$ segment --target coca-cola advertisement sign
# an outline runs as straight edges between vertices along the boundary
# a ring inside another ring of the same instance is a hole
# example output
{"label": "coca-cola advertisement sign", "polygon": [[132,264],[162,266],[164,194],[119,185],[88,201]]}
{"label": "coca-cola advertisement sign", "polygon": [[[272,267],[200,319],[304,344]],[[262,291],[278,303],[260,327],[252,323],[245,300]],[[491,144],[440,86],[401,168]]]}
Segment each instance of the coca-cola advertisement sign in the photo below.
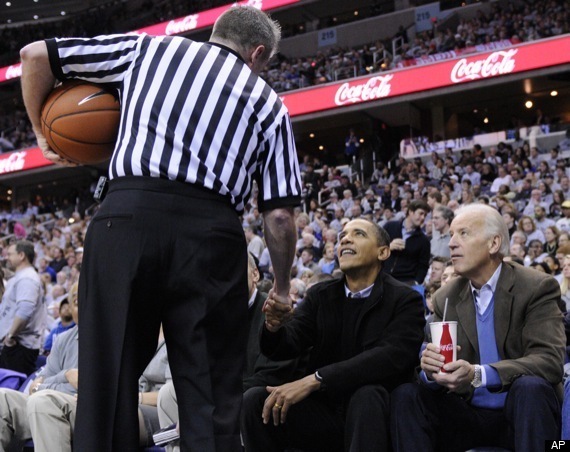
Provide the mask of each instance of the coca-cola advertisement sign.
{"label": "coca-cola advertisement sign", "polygon": [[235,5],[245,5],[252,6],[265,11],[300,2],[300,0],[243,0],[245,1],[236,2],[183,17],[136,30],[134,33],[141,34],[145,33],[151,35],[174,35],[210,27],[213,25],[219,16],[231,7]]}
{"label": "coca-cola advertisement sign", "polygon": [[44,158],[40,148],[31,148],[25,150],[8,153],[0,155],[0,175],[46,166],[53,165],[52,163]]}
{"label": "coca-cola advertisement sign", "polygon": [[386,99],[416,93],[424,93],[430,90],[440,89],[454,86],[459,83],[468,83],[560,65],[568,64],[568,54],[570,54],[570,36],[565,36],[517,45],[509,49],[498,48],[470,56],[446,60],[427,65],[406,68],[313,87],[292,92],[281,93],[281,97],[288,108],[292,117],[339,108],[347,107],[355,104],[374,101],[381,102]]}
{"label": "coca-cola advertisement sign", "polygon": [[11,65],[6,68],[5,78],[8,80],[17,78],[21,77],[22,73],[22,70],[20,62],[19,64]]}
{"label": "coca-cola advertisement sign", "polygon": [[354,103],[363,102],[390,96],[391,87],[390,82],[394,76],[392,75],[385,75],[383,76],[375,76],[370,78],[362,83],[353,84],[349,83],[344,83],[339,87],[335,96],[335,104],[338,106]]}
{"label": "coca-cola advertisement sign", "polygon": [[460,59],[454,66],[451,72],[451,79],[453,83],[459,83],[468,80],[474,80],[512,73],[514,71],[516,62],[514,58],[518,52],[517,48],[508,50],[493,52],[485,58],[476,60],[469,62],[467,58]]}
{"label": "coca-cola advertisement sign", "polygon": [[197,28],[198,24],[199,14],[193,14],[177,20],[172,20],[166,25],[165,34],[168,35],[173,35],[183,33]]}

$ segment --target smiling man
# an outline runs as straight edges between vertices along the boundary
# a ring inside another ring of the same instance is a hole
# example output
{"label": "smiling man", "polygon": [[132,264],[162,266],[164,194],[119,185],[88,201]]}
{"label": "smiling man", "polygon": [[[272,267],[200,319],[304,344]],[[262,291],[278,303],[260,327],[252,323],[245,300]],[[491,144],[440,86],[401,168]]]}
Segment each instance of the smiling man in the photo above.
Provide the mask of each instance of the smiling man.
{"label": "smiling man", "polygon": [[443,365],[445,373],[440,373],[444,359],[437,344],[430,343],[422,353],[420,377],[423,383],[403,385],[393,393],[391,424],[394,450],[406,452],[444,450],[463,451],[477,447],[498,446],[518,451],[542,451],[545,440],[557,440],[560,434],[560,400],[562,385],[565,340],[562,317],[557,303],[560,299],[559,286],[551,276],[502,260],[509,252],[509,237],[506,224],[498,211],[486,205],[472,204],[459,209],[451,225],[451,239],[449,244],[454,271],[460,276],[452,279],[433,296],[435,321],[441,321],[447,303],[446,320],[457,322],[457,361]]}
{"label": "smiling man", "polygon": [[423,336],[423,303],[418,293],[380,270],[390,254],[390,238],[384,230],[368,220],[359,219],[348,222],[339,236],[338,255],[340,268],[346,276],[341,280],[328,281],[313,286],[287,323],[290,308],[271,299],[265,305],[266,323],[262,332],[261,349],[270,359],[290,359],[310,350],[306,377],[277,387],[253,388],[245,393],[242,414],[242,431],[246,452],[261,452],[279,451],[290,448],[319,451],[384,451],[389,449],[388,429],[389,395],[394,388],[412,379]]}
{"label": "smiling man", "polygon": [[430,241],[422,229],[427,213],[431,211],[429,206],[424,200],[414,200],[409,204],[406,217],[401,221],[391,221],[385,224],[385,228],[390,237],[390,248],[392,252],[385,265],[386,271],[395,278],[410,285],[421,284],[426,276],[429,266],[431,246]]}

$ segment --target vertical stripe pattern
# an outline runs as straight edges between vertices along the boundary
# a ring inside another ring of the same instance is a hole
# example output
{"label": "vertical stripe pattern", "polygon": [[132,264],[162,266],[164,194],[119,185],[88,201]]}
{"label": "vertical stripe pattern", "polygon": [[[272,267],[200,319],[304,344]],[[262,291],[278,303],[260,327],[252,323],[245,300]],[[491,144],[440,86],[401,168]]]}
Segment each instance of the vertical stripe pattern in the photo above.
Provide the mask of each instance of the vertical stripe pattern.
{"label": "vertical stripe pattern", "polygon": [[182,37],[157,37],[129,35],[109,35],[92,38],[68,38],[55,40],[55,46],[48,46],[51,60],[59,61],[64,78],[75,78],[118,88],[121,100],[121,118],[119,134],[109,170],[111,178],[129,175],[158,177],[195,184],[229,197],[237,212],[242,212],[251,192],[252,180],[257,180],[260,191],[258,199],[261,209],[274,203],[297,203],[301,194],[301,184],[297,157],[289,115],[279,96],[237,56],[221,47],[207,43],[198,43]]}

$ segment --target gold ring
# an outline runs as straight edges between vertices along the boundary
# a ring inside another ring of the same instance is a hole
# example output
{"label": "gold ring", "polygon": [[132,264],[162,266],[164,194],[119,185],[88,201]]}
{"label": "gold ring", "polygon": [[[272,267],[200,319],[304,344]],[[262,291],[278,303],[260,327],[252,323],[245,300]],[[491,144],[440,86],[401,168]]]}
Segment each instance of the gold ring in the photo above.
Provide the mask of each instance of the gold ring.
{"label": "gold ring", "polygon": [[275,402],[274,407],[275,407],[279,409],[282,409],[282,406],[276,403]]}

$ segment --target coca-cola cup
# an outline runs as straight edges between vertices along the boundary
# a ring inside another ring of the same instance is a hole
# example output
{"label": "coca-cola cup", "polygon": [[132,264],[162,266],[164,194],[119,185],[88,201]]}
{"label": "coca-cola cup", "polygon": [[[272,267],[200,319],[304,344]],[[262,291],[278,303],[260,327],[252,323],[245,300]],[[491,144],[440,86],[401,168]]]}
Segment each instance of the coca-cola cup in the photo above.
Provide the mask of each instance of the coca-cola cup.
{"label": "coca-cola cup", "polygon": [[[432,343],[440,348],[440,352],[445,358],[444,364],[446,364],[457,360],[457,321],[446,321],[444,322],[434,322],[430,323],[430,328],[432,339]],[[440,370],[441,374],[446,372],[443,367]]]}

